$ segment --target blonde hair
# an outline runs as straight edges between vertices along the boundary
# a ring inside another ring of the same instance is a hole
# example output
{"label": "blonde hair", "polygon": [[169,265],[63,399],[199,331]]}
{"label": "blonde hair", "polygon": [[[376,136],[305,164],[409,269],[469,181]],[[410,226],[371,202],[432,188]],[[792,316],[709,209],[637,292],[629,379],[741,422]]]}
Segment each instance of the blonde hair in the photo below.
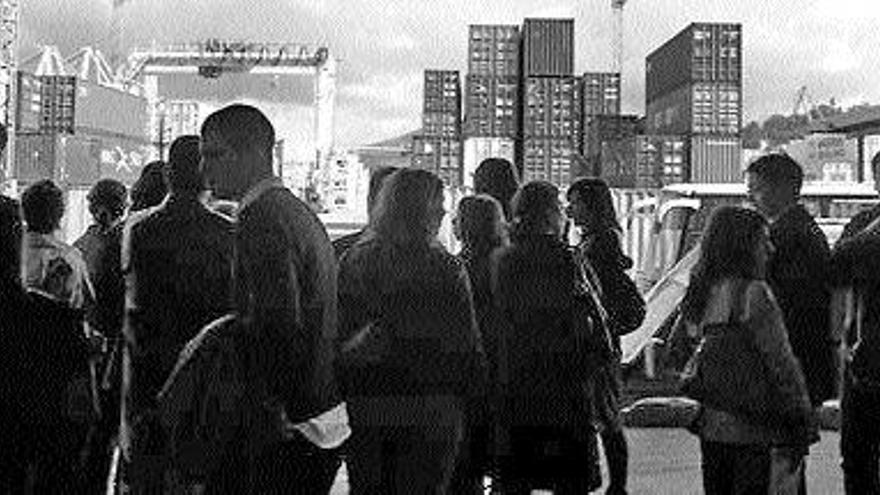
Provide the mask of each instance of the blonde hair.
{"label": "blonde hair", "polygon": [[430,207],[443,199],[443,183],[434,173],[419,169],[401,169],[384,180],[374,208],[370,226],[372,236],[398,244],[406,244],[422,242],[428,243],[437,232],[432,232],[435,212]]}

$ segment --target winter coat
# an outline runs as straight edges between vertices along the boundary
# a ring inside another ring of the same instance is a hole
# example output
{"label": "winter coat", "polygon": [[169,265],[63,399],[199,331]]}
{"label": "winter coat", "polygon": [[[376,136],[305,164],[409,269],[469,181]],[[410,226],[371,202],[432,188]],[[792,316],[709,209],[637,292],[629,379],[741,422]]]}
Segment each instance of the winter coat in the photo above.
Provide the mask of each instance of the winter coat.
{"label": "winter coat", "polygon": [[785,427],[775,423],[755,424],[732,414],[705,406],[699,424],[700,435],[704,440],[717,442],[743,444],[806,446],[817,439],[818,431],[815,424],[803,373],[789,341],[782,314],[767,282],[756,280],[747,281],[726,279],[713,286],[700,325],[728,322],[731,315],[734,290],[745,290],[739,314],[734,313],[734,318],[747,324],[754,333],[755,342],[769,373],[768,379],[777,386],[774,398],[785,403],[784,410],[797,411],[807,428]]}

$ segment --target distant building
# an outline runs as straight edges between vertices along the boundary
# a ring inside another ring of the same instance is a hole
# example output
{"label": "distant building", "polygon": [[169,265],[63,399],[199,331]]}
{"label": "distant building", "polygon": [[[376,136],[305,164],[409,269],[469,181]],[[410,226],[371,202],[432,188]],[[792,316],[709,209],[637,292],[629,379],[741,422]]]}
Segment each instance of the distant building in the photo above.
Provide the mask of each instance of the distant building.
{"label": "distant building", "polygon": [[422,124],[422,133],[413,137],[412,166],[436,172],[447,186],[456,187],[462,185],[462,141],[461,108],[462,98],[459,72],[450,70],[426,70],[424,74],[424,82]]}
{"label": "distant building", "polygon": [[681,136],[685,141],[687,156],[683,172],[684,180],[691,182],[733,182],[741,180],[742,152],[741,136],[742,118],[742,30],[740,24],[718,23],[693,23],[650,54],[646,60],[646,124],[648,134]]}
{"label": "distant building", "polygon": [[383,167],[407,168],[412,164],[413,142],[414,138],[422,133],[421,128],[393,138],[355,148],[354,152],[364,167],[371,171]]}
{"label": "distant building", "polygon": [[581,142],[581,84],[579,79],[573,75],[574,44],[572,19],[525,19],[522,30],[522,61],[520,109],[521,121],[519,140],[517,144],[516,163],[523,181],[547,180],[563,188],[570,183],[572,167]]}

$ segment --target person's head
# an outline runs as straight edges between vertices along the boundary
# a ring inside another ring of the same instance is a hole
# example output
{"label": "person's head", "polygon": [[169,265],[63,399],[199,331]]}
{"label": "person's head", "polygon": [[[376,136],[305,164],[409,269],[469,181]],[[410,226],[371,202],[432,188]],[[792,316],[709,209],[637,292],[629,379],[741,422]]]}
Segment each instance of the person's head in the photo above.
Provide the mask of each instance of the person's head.
{"label": "person's head", "polygon": [[880,152],[876,152],[871,161],[872,174],[874,182],[874,186],[876,191],[880,192]]}
{"label": "person's head", "polygon": [[562,236],[565,224],[565,219],[559,199],[559,189],[551,183],[544,181],[534,181],[526,184],[520,188],[514,196],[512,202],[513,232],[516,236],[545,235]]}
{"label": "person's head", "polygon": [[168,162],[166,166],[166,176],[169,188],[172,194],[198,195],[206,189],[204,176],[201,171],[200,142],[199,136],[193,135],[186,135],[176,138],[170,146]]}
{"label": "person's head", "polygon": [[89,205],[89,210],[96,223],[104,227],[108,227],[112,225],[124,215],[127,204],[127,189],[123,183],[113,179],[101,179],[92,187],[88,194],[87,198]]}
{"label": "person's head", "polygon": [[49,234],[60,228],[60,223],[64,213],[65,207],[63,191],[51,180],[42,180],[28,187],[22,194],[21,203],[23,215],[29,232],[33,232],[41,234]]}
{"label": "person's head", "polygon": [[608,229],[621,230],[616,217],[611,192],[607,185],[603,180],[595,178],[582,178],[575,181],[569,188],[567,192],[567,198],[569,205],[566,212],[576,226],[581,227],[590,232]]}
{"label": "person's head", "polygon": [[691,277],[684,308],[686,318],[695,322],[701,320],[711,287],[723,278],[739,278],[753,280],[760,280],[765,278],[766,267],[773,250],[766,218],[754,209],[732,206],[720,206],[713,211],[703,234],[700,249],[700,257]]}
{"label": "person's head", "polygon": [[380,191],[385,180],[387,178],[399,169],[395,167],[381,167],[372,171],[369,182],[367,201],[367,207],[368,215],[371,215]]}
{"label": "person's head", "polygon": [[231,200],[240,200],[249,188],[261,180],[273,176],[273,149],[275,145],[275,131],[270,121],[261,111],[254,107],[241,104],[233,104],[217,111],[208,116],[201,128],[201,152],[202,168],[209,186],[216,197]]}
{"label": "person's head", "polygon": [[376,237],[398,244],[429,243],[437,236],[444,214],[443,182],[434,174],[428,171],[419,169],[401,169],[386,178],[377,198],[371,221],[371,231]]}
{"label": "person's head", "polygon": [[465,197],[460,200],[454,225],[456,235],[462,243],[465,250],[480,253],[488,252],[505,243],[507,235],[503,210],[499,202],[489,195],[480,194]]}
{"label": "person's head", "polygon": [[487,158],[480,163],[474,174],[474,188],[475,194],[488,194],[500,202],[506,217],[510,218],[511,201],[519,186],[515,170],[510,161],[502,158]]}
{"label": "person's head", "polygon": [[165,166],[164,162],[156,160],[149,163],[144,166],[138,179],[131,188],[131,211],[137,211],[156,206],[162,202],[167,194],[167,187],[164,170]]}
{"label": "person's head", "polygon": [[19,280],[20,275],[22,228],[19,203],[13,199],[5,196],[0,196],[0,276],[5,280]]}
{"label": "person's head", "polygon": [[746,170],[746,182],[749,198],[761,212],[769,218],[774,218],[798,200],[803,180],[803,171],[800,165],[788,155],[783,153],[769,153],[752,162]]}

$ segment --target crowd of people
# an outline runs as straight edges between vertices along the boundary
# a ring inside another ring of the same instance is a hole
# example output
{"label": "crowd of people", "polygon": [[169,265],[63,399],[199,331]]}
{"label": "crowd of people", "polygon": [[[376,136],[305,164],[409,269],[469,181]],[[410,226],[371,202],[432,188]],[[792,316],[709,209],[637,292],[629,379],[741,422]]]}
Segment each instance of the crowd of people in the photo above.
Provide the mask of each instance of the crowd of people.
{"label": "crowd of people", "polygon": [[[445,212],[443,182],[429,170],[383,168],[372,171],[366,228],[332,241],[315,213],[282,184],[273,167],[274,127],[259,109],[235,103],[208,116],[198,136],[182,136],[172,143],[167,162],[150,162],[130,191],[117,180],[99,180],[87,196],[94,224],[71,245],[56,236],[65,208],[62,190],[49,179],[29,185],[18,201],[0,196],[0,325],[6,338],[2,353],[5,432],[0,450],[2,492],[98,493],[112,470],[117,493],[329,493],[344,460],[351,494],[485,493],[488,478],[495,493],[527,494],[542,487],[558,494],[590,493],[602,486],[599,441],[607,464],[607,494],[627,494],[628,447],[620,415],[620,337],[640,328],[646,305],[627,272],[634,262],[620,249],[622,232],[608,186],[600,179],[580,178],[564,192],[546,181],[520,183],[510,161],[486,159],[474,173],[475,192],[458,203],[453,227],[462,249],[454,255],[436,240]],[[842,451],[847,493],[880,493],[877,477],[880,400],[880,349],[876,330],[880,207],[855,218],[832,253],[820,228],[798,201],[803,172],[787,155],[771,154],[754,161],[745,173],[753,208],[724,205],[711,215],[681,312],[692,336],[702,342],[688,366],[685,391],[703,403],[690,429],[700,436],[705,493],[805,493],[805,458],[818,436],[816,408],[836,394],[839,343],[844,342]],[[580,232],[575,246],[568,243],[572,226]],[[738,382],[749,393],[729,393]]]}

